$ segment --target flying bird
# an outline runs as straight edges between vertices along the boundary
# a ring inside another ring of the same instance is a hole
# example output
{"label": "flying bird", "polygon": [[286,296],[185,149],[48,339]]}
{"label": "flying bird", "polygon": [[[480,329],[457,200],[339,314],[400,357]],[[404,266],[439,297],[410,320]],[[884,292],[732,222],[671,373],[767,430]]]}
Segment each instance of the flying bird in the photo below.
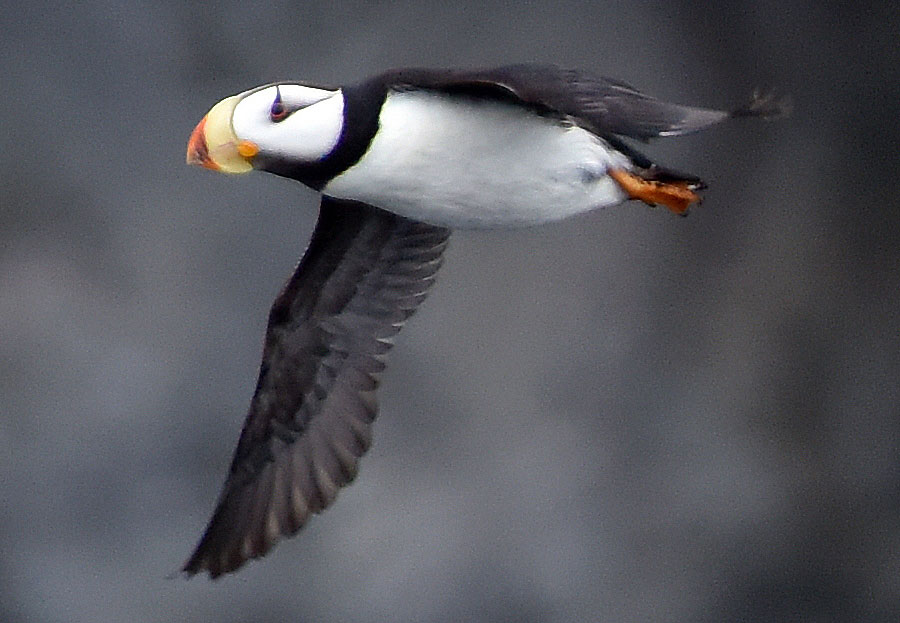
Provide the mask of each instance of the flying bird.
{"label": "flying bird", "polygon": [[312,514],[323,511],[356,475],[360,458],[369,447],[377,406],[375,393],[393,337],[424,299],[439,268],[451,228],[528,227],[634,199],[683,215],[700,200],[701,179],[655,164],[623,140],[686,135],[735,117],[776,117],[784,112],[785,104],[773,96],[757,94],[744,106],[728,112],[662,102],[620,81],[545,65],[513,65],[484,70],[393,69],[354,85],[332,88],[289,82],[265,85],[222,100],[199,122],[189,139],[186,162],[233,175],[258,169],[296,180],[322,193],[319,217],[308,248],[270,310],[258,380],[227,478],[206,531],[182,569],[188,576],[206,571],[213,579],[267,553],[279,539],[296,533]]}

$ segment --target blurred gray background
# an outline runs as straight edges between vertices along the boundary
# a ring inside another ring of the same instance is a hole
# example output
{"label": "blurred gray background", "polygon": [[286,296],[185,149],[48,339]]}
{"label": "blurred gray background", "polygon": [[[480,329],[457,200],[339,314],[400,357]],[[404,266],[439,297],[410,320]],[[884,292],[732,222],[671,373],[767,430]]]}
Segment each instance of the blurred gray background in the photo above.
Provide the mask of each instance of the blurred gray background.
{"label": "blurred gray background", "polygon": [[[549,3],[304,3],[272,0],[264,3],[5,3],[0,17],[0,621],[97,622],[148,621],[527,621],[766,622],[897,621],[900,617],[900,214],[897,201],[900,80],[898,3],[737,2]],[[357,480],[325,514],[262,560],[221,581],[166,579],[189,554],[207,521],[226,471],[254,385],[268,307],[305,246],[316,216],[317,196],[297,184],[261,174],[234,179],[183,165],[187,134],[212,104],[227,95],[279,78],[341,85],[393,66],[481,66],[520,61],[554,62],[621,78],[664,99],[721,107],[739,105],[757,85],[792,92],[796,111],[788,121],[734,124],[643,148],[660,162],[701,175],[710,185],[705,203],[685,220],[634,203],[534,230],[456,233],[431,298],[400,336],[383,383],[376,439]]]}

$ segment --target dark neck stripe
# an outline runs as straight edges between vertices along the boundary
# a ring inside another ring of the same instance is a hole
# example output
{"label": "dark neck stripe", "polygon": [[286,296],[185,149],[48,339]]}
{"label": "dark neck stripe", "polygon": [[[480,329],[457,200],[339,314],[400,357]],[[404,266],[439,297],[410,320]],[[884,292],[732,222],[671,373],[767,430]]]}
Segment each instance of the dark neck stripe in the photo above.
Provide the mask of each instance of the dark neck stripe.
{"label": "dark neck stripe", "polygon": [[379,127],[379,117],[387,92],[387,86],[383,80],[376,78],[359,84],[342,88],[342,93],[344,100],[344,116],[341,134],[335,146],[330,153],[319,161],[308,163],[288,162],[274,158],[263,160],[257,167],[277,175],[297,180],[314,189],[320,191],[332,179],[358,162],[367,150]]}

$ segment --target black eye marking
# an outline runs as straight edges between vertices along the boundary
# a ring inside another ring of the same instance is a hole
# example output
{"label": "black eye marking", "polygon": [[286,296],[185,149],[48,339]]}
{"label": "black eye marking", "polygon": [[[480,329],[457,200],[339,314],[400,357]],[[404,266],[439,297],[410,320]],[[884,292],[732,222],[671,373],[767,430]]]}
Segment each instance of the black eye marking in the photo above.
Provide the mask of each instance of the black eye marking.
{"label": "black eye marking", "polygon": [[282,99],[279,87],[276,85],[276,95],[270,110],[270,117],[271,121],[276,123],[285,119],[288,115],[288,111]]}

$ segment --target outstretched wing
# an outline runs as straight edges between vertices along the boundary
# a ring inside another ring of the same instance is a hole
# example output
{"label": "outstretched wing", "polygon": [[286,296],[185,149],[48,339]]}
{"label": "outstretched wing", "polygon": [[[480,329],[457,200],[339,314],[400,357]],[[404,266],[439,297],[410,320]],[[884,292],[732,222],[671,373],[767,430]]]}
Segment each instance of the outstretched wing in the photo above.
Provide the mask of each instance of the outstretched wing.
{"label": "outstretched wing", "polygon": [[258,382],[227,478],[215,510],[203,536],[183,570],[190,575],[206,570],[213,579],[265,554],[279,538],[297,533],[312,513],[318,513],[333,502],[340,488],[355,478],[359,459],[370,446],[372,425],[377,409],[375,393],[392,338],[424,299],[438,269],[450,230],[402,218],[369,205],[323,197],[318,221],[310,245],[294,273],[271,308]]}
{"label": "outstretched wing", "polygon": [[573,118],[588,129],[598,134],[613,134],[643,140],[655,137],[681,135],[698,131],[732,117],[746,116],[765,117],[779,116],[785,112],[786,103],[768,94],[755,94],[749,103],[731,112],[669,103],[644,94],[622,81],[589,75],[583,72],[546,65],[519,64],[484,70],[449,70],[438,72],[416,69],[395,70],[380,77],[388,84],[451,91],[465,91],[511,97],[529,105]]}

